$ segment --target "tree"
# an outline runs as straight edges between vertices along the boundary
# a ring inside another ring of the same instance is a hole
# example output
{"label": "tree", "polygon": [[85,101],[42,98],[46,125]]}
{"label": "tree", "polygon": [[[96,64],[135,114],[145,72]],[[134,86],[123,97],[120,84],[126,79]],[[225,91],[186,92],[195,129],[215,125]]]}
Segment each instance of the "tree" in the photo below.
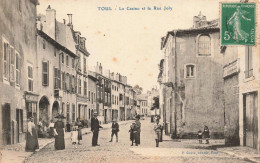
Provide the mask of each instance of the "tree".
{"label": "tree", "polygon": [[136,91],[137,96],[138,95],[142,94],[143,88],[138,85],[136,85],[132,88]]}

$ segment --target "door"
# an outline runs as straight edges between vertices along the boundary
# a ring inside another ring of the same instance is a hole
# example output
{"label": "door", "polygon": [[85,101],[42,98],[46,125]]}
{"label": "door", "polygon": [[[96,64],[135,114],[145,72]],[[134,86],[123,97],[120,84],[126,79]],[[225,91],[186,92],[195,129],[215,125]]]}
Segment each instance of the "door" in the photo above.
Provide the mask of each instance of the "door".
{"label": "door", "polygon": [[258,119],[257,114],[258,116],[257,105],[257,94],[255,93],[249,93],[251,94],[244,95],[244,104],[245,102],[244,109],[244,123],[245,131],[244,129],[245,135],[245,143],[244,145],[249,147],[256,148],[257,148],[258,130]]}
{"label": "door", "polygon": [[5,104],[2,108],[2,125],[3,141],[3,145],[11,144],[11,119],[10,108],[10,104]]}

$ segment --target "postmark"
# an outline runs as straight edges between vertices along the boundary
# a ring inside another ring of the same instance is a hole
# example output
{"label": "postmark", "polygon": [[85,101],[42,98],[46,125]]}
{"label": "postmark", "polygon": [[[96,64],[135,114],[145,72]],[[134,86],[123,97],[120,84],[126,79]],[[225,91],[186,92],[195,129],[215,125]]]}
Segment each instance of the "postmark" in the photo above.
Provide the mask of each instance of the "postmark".
{"label": "postmark", "polygon": [[254,3],[221,3],[221,29],[220,27],[221,33],[221,45],[251,45],[251,46],[255,45],[256,31],[256,4]]}

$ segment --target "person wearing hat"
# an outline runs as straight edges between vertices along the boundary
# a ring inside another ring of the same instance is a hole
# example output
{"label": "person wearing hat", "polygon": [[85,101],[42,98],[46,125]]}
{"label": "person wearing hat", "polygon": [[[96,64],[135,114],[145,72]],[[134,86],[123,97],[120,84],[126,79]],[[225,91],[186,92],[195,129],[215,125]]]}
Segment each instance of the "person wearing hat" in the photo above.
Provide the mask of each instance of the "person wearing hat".
{"label": "person wearing hat", "polygon": [[116,135],[116,142],[118,142],[118,138],[119,126],[117,122],[115,121],[117,120],[113,120],[112,126],[112,130],[111,139],[109,142],[112,142],[113,140],[113,135]]}
{"label": "person wearing hat", "polygon": [[103,127],[99,125],[99,120],[97,119],[98,113],[96,112],[94,112],[93,116],[95,117],[91,118],[91,130],[93,133],[92,142],[92,146],[99,146],[99,144],[97,144],[98,140],[99,128],[103,128]]}
{"label": "person wearing hat", "polygon": [[34,152],[37,149],[39,149],[38,136],[36,130],[36,128],[34,122],[34,117],[31,117],[29,120],[28,125],[26,137],[26,151]]}
{"label": "person wearing hat", "polygon": [[54,127],[55,144],[55,149],[57,150],[61,150],[65,149],[65,142],[64,138],[65,132],[65,127],[63,121],[62,123],[62,119],[64,119],[66,118],[62,115],[64,114],[58,114],[55,118],[59,119],[55,122]]}

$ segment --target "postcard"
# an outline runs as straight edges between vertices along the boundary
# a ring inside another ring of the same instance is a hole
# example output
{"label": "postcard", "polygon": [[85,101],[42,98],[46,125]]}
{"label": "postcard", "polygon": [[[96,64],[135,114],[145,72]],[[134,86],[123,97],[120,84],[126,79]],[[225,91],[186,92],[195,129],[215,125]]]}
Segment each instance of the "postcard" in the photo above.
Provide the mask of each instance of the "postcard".
{"label": "postcard", "polygon": [[0,54],[0,101],[1,105],[0,118],[0,160],[5,163],[24,162],[28,163],[75,162],[105,163],[120,162],[233,162],[260,162],[260,112],[259,108],[260,104],[260,1],[254,0],[83,0],[0,0]]}

